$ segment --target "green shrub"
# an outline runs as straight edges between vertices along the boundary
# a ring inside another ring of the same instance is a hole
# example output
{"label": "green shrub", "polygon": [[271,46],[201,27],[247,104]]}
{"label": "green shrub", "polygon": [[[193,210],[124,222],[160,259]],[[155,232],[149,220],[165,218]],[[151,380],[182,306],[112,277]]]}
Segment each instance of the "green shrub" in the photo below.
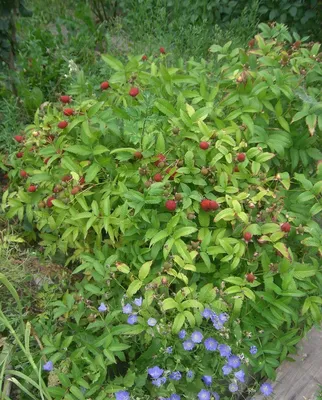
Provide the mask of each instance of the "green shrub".
{"label": "green shrub", "polygon": [[[26,127],[26,134],[14,153],[3,161],[3,168],[9,170],[10,186],[3,196],[3,206],[8,218],[16,217],[28,228],[25,239],[39,240],[47,255],[53,255],[59,250],[69,255],[69,262],[76,263],[82,255],[85,262],[74,271],[83,274],[83,280],[75,287],[81,298],[69,291],[55,305],[54,317],[67,325],[57,325],[57,346],[48,339],[46,346],[53,362],[64,359],[64,354],[56,349],[72,343],[75,330],[83,337],[81,349],[72,349],[76,359],[85,359],[85,382],[92,390],[103,383],[107,372],[97,373],[100,365],[115,364],[114,355],[100,350],[106,334],[105,326],[112,328],[123,321],[120,316],[120,296],[142,296],[149,312],[141,314],[145,322],[148,316],[163,318],[164,304],[173,304],[164,323],[174,335],[182,328],[189,330],[201,325],[199,309],[227,310],[232,318],[230,339],[240,341],[245,334],[259,349],[257,355],[249,361],[255,371],[274,379],[274,369],[292,352],[303,334],[312,324],[321,320],[321,295],[322,276],[317,258],[321,255],[321,164],[315,162],[322,159],[320,150],[322,125],[321,104],[321,57],[318,44],[308,43],[290,35],[284,26],[261,25],[262,33],[249,43],[250,49],[232,48],[231,42],[223,46],[213,45],[210,50],[217,57],[209,62],[190,60],[185,67],[168,66],[166,53],[143,60],[141,56],[130,57],[125,65],[107,53],[103,59],[115,72],[103,87],[87,85],[82,73],[70,93],[73,97],[70,104],[49,104],[37,112],[33,124]],[[147,359],[158,354],[147,347],[153,333],[140,336],[146,329],[142,319],[132,332],[127,326],[126,334],[138,334],[139,353],[147,351]],[[88,313],[105,300],[111,311],[103,322],[88,321]],[[131,345],[126,353],[117,355],[119,360],[131,361],[131,372],[141,373],[139,355]],[[88,323],[100,337],[98,350],[90,347],[91,338],[84,330]],[[76,362],[71,371],[68,359],[66,369],[74,378],[79,375]],[[124,371],[117,371],[117,385],[124,386]],[[132,393],[147,390],[138,383]],[[189,314],[182,303],[188,301]],[[66,387],[76,386],[66,380]],[[80,341],[77,333],[74,346]]]}

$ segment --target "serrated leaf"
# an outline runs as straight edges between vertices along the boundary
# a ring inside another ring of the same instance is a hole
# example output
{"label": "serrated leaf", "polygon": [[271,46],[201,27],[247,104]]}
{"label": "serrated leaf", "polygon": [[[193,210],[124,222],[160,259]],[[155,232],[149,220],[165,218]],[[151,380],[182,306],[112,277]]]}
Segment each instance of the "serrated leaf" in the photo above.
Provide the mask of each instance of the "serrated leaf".
{"label": "serrated leaf", "polygon": [[142,282],[139,280],[134,280],[129,286],[126,293],[128,297],[132,297],[133,295],[139,291],[142,286]]}

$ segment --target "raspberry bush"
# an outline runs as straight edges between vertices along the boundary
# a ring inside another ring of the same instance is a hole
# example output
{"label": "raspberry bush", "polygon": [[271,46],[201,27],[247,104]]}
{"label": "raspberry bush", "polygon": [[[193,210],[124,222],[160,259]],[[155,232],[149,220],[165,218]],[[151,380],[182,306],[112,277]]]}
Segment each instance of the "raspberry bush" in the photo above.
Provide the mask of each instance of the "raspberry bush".
{"label": "raspberry bush", "polygon": [[[69,292],[56,306],[55,316],[66,321],[74,317],[78,329],[91,319],[82,300],[98,305],[108,290],[115,294],[121,285],[130,300],[141,293],[145,300],[148,316],[154,297],[167,317],[166,322],[172,334],[201,325],[200,312],[205,306],[218,311],[228,311],[232,318],[231,333],[239,342],[244,333],[253,341],[249,345],[261,344],[256,359],[249,361],[255,370],[274,379],[274,368],[293,350],[303,331],[320,319],[322,276],[317,258],[321,256],[321,154],[320,150],[322,125],[321,89],[322,59],[319,43],[306,43],[290,36],[283,26],[261,25],[262,33],[250,41],[248,50],[214,45],[209,50],[217,55],[211,62],[190,60],[187,65],[168,66],[166,48],[156,57],[131,56],[125,64],[107,54],[102,57],[113,73],[103,82],[97,82],[95,93],[88,97],[78,85],[56,103],[46,105],[36,113],[34,123],[26,127],[23,138],[16,139],[18,151],[3,160],[3,168],[8,171],[9,185],[3,196],[3,208],[9,218],[16,218],[27,227],[26,239],[40,242],[48,256],[60,251],[69,255],[68,262],[75,264],[81,258],[86,260],[74,272],[83,274],[78,289],[82,297],[81,306]],[[139,322],[132,334],[140,335],[147,327]],[[139,351],[145,351],[151,339],[146,335]],[[116,362],[109,351],[103,355],[112,364]],[[136,355],[129,351],[129,360],[135,364]],[[103,334],[105,328],[98,324],[94,327]],[[120,334],[131,334],[127,326]],[[69,333],[67,324],[61,331]],[[115,309],[114,299],[109,307]]]}

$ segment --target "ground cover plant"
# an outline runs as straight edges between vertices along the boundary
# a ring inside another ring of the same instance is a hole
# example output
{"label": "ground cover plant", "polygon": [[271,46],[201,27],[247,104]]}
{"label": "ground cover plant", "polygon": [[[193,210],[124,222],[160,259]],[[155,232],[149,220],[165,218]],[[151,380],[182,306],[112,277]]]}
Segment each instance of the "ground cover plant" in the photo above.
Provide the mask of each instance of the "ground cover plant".
{"label": "ground cover plant", "polygon": [[[33,123],[15,135],[16,150],[2,159],[3,180],[2,210],[10,221],[18,221],[24,228],[22,235],[27,244],[41,244],[45,256],[66,255],[67,263],[75,278],[73,284],[64,287],[45,311],[17,332],[3,313],[0,320],[13,336],[16,356],[9,360],[23,400],[41,393],[45,399],[164,398],[228,399],[252,393],[260,386],[252,376],[275,378],[275,368],[295,350],[295,345],[310,327],[321,320],[321,273],[319,263],[321,255],[321,132],[322,128],[321,85],[321,52],[319,44],[289,33],[285,25],[261,25],[259,34],[249,41],[247,49],[236,47],[230,43],[210,46],[210,60],[191,61],[178,65],[169,63],[168,49],[161,45],[157,53],[131,56],[124,62],[107,53],[102,56],[107,74],[93,85],[86,85],[85,72],[80,72],[71,88],[37,110]],[[269,396],[272,389],[268,383],[261,386],[262,394]],[[4,372],[10,356],[2,363]]]}

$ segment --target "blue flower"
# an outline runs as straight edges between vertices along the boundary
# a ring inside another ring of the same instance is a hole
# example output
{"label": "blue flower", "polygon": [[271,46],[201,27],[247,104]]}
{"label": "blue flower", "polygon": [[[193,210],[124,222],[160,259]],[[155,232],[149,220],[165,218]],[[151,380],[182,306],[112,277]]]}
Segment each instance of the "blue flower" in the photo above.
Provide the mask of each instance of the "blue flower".
{"label": "blue flower", "polygon": [[153,318],[149,318],[147,322],[149,326],[153,327],[154,326],[157,324],[157,320]]}
{"label": "blue flower", "polygon": [[191,379],[192,378],[194,377],[194,372],[192,370],[188,370],[186,374],[187,378]]}
{"label": "blue flower", "polygon": [[169,375],[169,379],[173,380],[178,381],[181,379],[182,375],[179,371],[175,371],[173,372]]}
{"label": "blue flower", "polygon": [[130,315],[127,320],[127,323],[131,325],[133,325],[137,323],[138,319],[137,315],[133,315],[135,314],[131,315]]}
{"label": "blue flower", "polygon": [[204,389],[202,389],[198,394],[198,399],[201,400],[210,400],[211,398],[211,393],[208,391]]}
{"label": "blue flower", "polygon": [[51,361],[46,362],[43,366],[43,370],[47,372],[49,372],[53,371],[54,367],[53,362]]}
{"label": "blue flower", "polygon": [[173,394],[171,395],[169,400],[180,400],[181,398],[181,396],[176,394]]}
{"label": "blue flower", "polygon": [[227,365],[225,365],[222,367],[223,375],[227,375],[231,373],[232,369],[232,367],[230,367],[230,366],[226,364]]}
{"label": "blue flower", "polygon": [[123,307],[123,313],[126,314],[131,314],[132,312],[132,308],[131,304],[127,303],[129,304],[127,304],[124,306]]}
{"label": "blue flower", "polygon": [[231,393],[237,392],[238,390],[239,389],[237,384],[235,383],[231,383],[228,388]]}
{"label": "blue flower", "polygon": [[185,330],[181,330],[178,334],[178,336],[180,339],[184,339],[186,335],[186,331]]}
{"label": "blue flower", "polygon": [[212,377],[207,375],[203,375],[205,376],[202,376],[202,380],[206,386],[211,386],[212,382]]}
{"label": "blue flower", "polygon": [[148,374],[152,377],[150,378],[156,379],[158,378],[163,374],[164,370],[160,368],[158,367],[160,366],[155,366],[153,367],[148,369]]}
{"label": "blue flower", "polygon": [[199,331],[194,331],[191,335],[191,340],[195,343],[201,343],[203,338],[203,336],[201,332]]}
{"label": "blue flower", "polygon": [[224,323],[228,321],[229,317],[227,313],[221,313],[219,316],[219,321],[224,324]]}
{"label": "blue flower", "polygon": [[270,396],[271,393],[272,395],[273,389],[273,388],[270,383],[265,383],[261,385],[260,388],[261,393],[265,396]]}
{"label": "blue flower", "polygon": [[189,351],[190,351],[195,347],[195,343],[191,340],[190,339],[183,342],[183,346],[184,350]]}
{"label": "blue flower", "polygon": [[220,400],[220,397],[218,393],[216,392],[212,392],[212,396],[214,397],[214,400]]}
{"label": "blue flower", "polygon": [[211,317],[213,313],[213,311],[211,309],[207,308],[206,307],[202,313],[202,316],[207,319]]}
{"label": "blue flower", "polygon": [[231,349],[230,346],[229,346],[225,344],[219,344],[218,347],[218,351],[219,351],[221,356],[224,357],[229,357],[231,353]]}
{"label": "blue flower", "polygon": [[142,305],[142,300],[143,302],[142,297],[138,298],[135,298],[133,302],[136,306],[141,307]]}
{"label": "blue flower", "polygon": [[99,313],[100,312],[104,312],[108,310],[107,309],[106,305],[102,302],[98,308]]}
{"label": "blue flower", "polygon": [[239,380],[240,382],[244,383],[245,381],[245,372],[242,370],[240,370],[234,373],[235,378]]}
{"label": "blue flower", "polygon": [[125,391],[119,391],[115,393],[115,399],[118,400],[130,400],[130,396],[129,392]]}
{"label": "blue flower", "polygon": [[241,361],[239,357],[235,355],[231,355],[228,359],[228,365],[233,368],[238,368],[240,366],[241,362]]}
{"label": "blue flower", "polygon": [[215,339],[211,338],[207,338],[204,342],[204,347],[205,345],[206,350],[211,351],[215,351],[217,349],[218,343]]}
{"label": "blue flower", "polygon": [[250,347],[250,353],[254,355],[255,354],[256,354],[258,350],[256,346],[254,345]]}
{"label": "blue flower", "polygon": [[152,384],[155,386],[159,387],[163,385],[165,382],[166,384],[166,377],[162,377],[152,380]]}
{"label": "blue flower", "polygon": [[170,346],[166,348],[165,351],[167,354],[172,354],[173,350],[173,348],[174,347]]}

